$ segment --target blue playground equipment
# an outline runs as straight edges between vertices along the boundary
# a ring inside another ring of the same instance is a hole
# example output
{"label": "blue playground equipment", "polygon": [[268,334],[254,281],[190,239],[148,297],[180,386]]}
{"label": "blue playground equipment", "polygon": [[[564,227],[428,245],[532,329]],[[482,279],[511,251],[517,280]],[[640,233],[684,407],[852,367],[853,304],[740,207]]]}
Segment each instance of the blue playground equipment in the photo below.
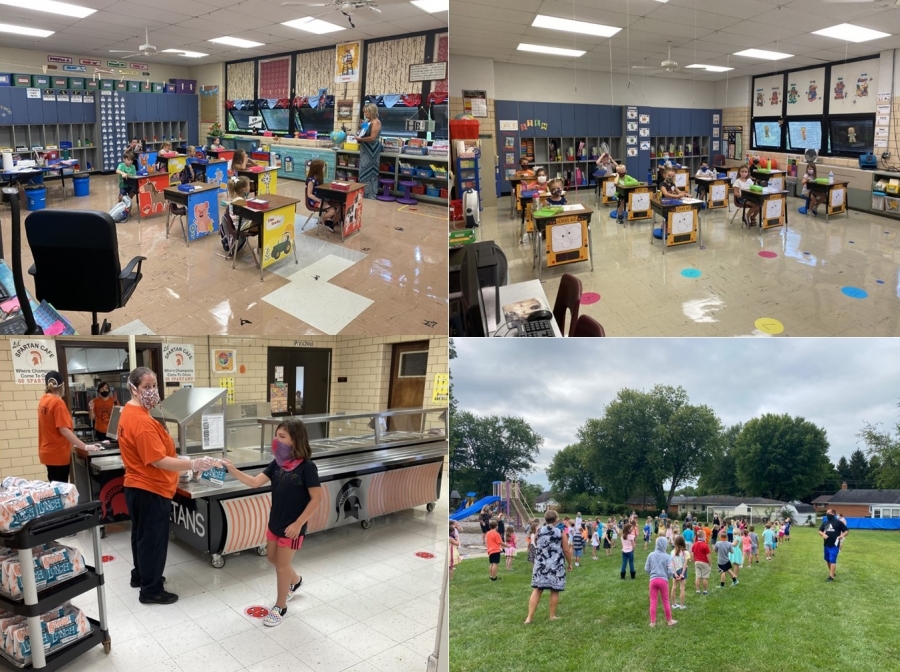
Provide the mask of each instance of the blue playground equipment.
{"label": "blue playground equipment", "polygon": [[496,496],[489,496],[479,500],[470,506],[463,508],[464,504],[457,511],[450,515],[450,520],[461,521],[471,516],[476,515],[480,512],[483,506],[492,504],[500,500],[500,497]]}

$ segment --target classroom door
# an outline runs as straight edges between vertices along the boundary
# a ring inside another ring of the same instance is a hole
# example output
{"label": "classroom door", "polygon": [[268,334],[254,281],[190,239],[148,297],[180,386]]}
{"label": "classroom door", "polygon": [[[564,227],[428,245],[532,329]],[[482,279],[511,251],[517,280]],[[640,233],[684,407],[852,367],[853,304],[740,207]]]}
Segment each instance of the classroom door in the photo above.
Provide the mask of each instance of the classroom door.
{"label": "classroom door", "polygon": [[[411,408],[422,408],[427,371],[429,343],[425,341],[397,344],[393,345],[388,409]],[[401,416],[389,419],[388,428],[392,431],[421,431],[422,415]]]}
{"label": "classroom door", "polygon": [[[269,347],[267,358],[267,398],[270,403],[273,417],[311,415],[328,413],[330,407],[331,349]],[[323,424],[312,424],[307,427],[311,440],[325,437]]]}

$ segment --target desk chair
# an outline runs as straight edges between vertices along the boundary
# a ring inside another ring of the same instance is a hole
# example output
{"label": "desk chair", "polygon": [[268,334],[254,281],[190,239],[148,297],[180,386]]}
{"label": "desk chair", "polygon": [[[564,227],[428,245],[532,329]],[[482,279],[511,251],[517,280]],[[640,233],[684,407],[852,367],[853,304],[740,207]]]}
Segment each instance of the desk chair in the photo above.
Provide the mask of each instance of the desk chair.
{"label": "desk chair", "polygon": [[249,221],[246,228],[242,227],[240,217],[237,226],[234,221],[227,208],[226,208],[223,214],[222,219],[226,233],[231,239],[231,245],[226,258],[230,257],[232,260],[232,268],[236,268],[236,259],[241,249],[246,246],[250,249],[256,267],[259,268],[260,264],[255,247],[249,244],[245,245],[249,237],[254,237],[259,235],[259,226]]}
{"label": "desk chair", "polygon": [[606,337],[605,331],[600,323],[586,315],[582,315],[578,319],[573,333],[569,335],[576,337]]}
{"label": "desk chair", "polygon": [[747,225],[747,220],[745,215],[746,211],[744,206],[738,203],[738,198],[736,194],[732,191],[732,197],[733,203],[736,209],[731,218],[730,223],[732,223],[739,212],[743,213],[742,214],[742,223]]}
{"label": "desk chair", "polygon": [[566,273],[562,275],[552,312],[562,334],[566,336],[565,322],[566,312],[570,310],[571,314],[568,336],[573,336],[578,317],[582,292],[582,283],[578,278],[571,274]]}
{"label": "desk chair", "polygon": [[28,271],[34,278],[36,299],[49,301],[57,310],[92,312],[91,334],[96,335],[108,332],[112,326],[105,320],[99,325],[97,314],[111,312],[126,305],[143,276],[141,266],[146,257],[140,256],[134,257],[123,270],[120,264],[115,223],[108,213],[82,210],[46,210],[32,212],[25,220],[25,232],[35,262]]}
{"label": "desk chair", "polygon": [[172,219],[177,218],[179,219],[185,241],[187,244],[188,240],[186,231],[185,222],[187,211],[185,206],[180,206],[174,203],[168,203],[169,207],[167,212],[166,227],[166,237],[168,240]]}

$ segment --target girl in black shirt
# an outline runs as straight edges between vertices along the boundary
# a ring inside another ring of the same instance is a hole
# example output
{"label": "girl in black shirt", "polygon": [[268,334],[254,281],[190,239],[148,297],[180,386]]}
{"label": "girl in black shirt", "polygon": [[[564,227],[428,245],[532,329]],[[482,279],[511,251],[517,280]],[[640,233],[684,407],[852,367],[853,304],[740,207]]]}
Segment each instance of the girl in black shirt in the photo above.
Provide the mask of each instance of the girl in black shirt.
{"label": "girl in black shirt", "polygon": [[229,472],[248,487],[258,488],[271,481],[272,504],[266,536],[267,542],[267,559],[276,567],[277,583],[277,597],[275,605],[263,621],[264,625],[276,626],[281,623],[287,609],[286,602],[292,599],[294,592],[302,582],[302,578],[297,575],[291,564],[295,552],[301,548],[308,522],[316,512],[323,499],[323,490],[320,485],[317,468],[311,458],[311,450],[305,425],[300,420],[286,420],[277,426],[272,446],[273,460],[262,473],[251,477],[238,470],[232,463],[224,461]]}

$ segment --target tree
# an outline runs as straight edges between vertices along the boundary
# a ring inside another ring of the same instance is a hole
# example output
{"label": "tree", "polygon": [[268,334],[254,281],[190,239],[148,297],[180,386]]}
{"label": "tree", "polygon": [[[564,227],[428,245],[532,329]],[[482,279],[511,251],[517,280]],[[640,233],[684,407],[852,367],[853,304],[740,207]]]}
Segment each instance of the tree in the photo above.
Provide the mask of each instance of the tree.
{"label": "tree", "polygon": [[478,416],[467,411],[457,412],[451,431],[451,441],[454,446],[450,464],[451,488],[461,492],[472,491],[482,494],[491,493],[493,481],[519,478],[534,470],[534,461],[544,440],[522,418],[511,416]]}
{"label": "tree", "polygon": [[900,422],[895,428],[899,436],[894,436],[891,431],[881,430],[880,425],[865,422],[862,430],[858,433],[858,437],[865,443],[870,460],[872,478],[876,487],[886,489],[895,489],[900,488]]}
{"label": "tree", "polygon": [[676,490],[698,476],[701,467],[710,457],[719,439],[720,421],[709,407],[690,404],[684,388],[658,385],[648,392],[625,388],[606,406],[603,418],[588,420],[577,432],[578,440],[588,451],[587,463],[594,473],[594,480],[603,490],[605,498],[615,502],[624,502],[638,490],[653,493],[657,506],[667,508]]}
{"label": "tree", "polygon": [[816,497],[823,494],[832,495],[840,489],[843,479],[838,469],[830,461],[828,467],[822,481],[809,493],[805,497],[798,498],[805,503],[809,503]]}
{"label": "tree", "polygon": [[836,468],[842,480],[847,479],[849,474],[849,465],[846,459],[843,455],[839,460]]}
{"label": "tree", "polygon": [[862,450],[858,449],[851,454],[846,475],[846,479],[850,488],[863,489],[867,489],[871,487],[870,472],[870,467],[865,455]]}
{"label": "tree", "polygon": [[541,485],[527,482],[525,481],[520,481],[519,484],[521,494],[530,508],[534,510],[536,502],[535,500],[543,493],[544,489]]}
{"label": "tree", "polygon": [[721,432],[718,444],[713,451],[711,458],[702,468],[697,487],[698,493],[702,495],[740,495],[744,494],[738,484],[737,471],[734,455],[734,445],[743,425],[739,423],[726,428]]}
{"label": "tree", "polygon": [[823,481],[831,465],[827,457],[828,443],[825,430],[799,416],[793,418],[786,414],[766,414],[747,422],[737,438],[734,448],[737,470],[738,482],[748,495],[789,501],[806,497]]}
{"label": "tree", "polygon": [[559,451],[555,454],[547,471],[547,475],[553,494],[559,499],[567,502],[574,499],[580,495],[591,495],[594,499],[600,494],[601,490],[594,480],[594,474],[589,470],[588,465],[589,451],[580,444],[573,444]]}

